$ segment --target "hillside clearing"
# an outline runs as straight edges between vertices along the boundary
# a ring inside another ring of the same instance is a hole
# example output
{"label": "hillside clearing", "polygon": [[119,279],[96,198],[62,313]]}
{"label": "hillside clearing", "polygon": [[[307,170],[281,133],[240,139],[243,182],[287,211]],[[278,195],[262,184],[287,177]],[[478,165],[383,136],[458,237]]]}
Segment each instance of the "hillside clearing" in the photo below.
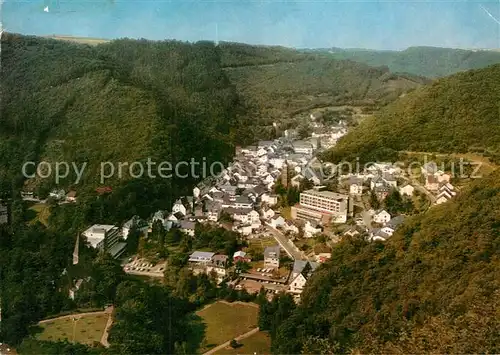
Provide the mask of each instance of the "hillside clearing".
{"label": "hillside clearing", "polygon": [[235,349],[228,347],[218,351],[214,354],[221,355],[252,354],[256,353],[260,355],[265,354],[271,354],[270,348],[271,346],[271,340],[269,334],[266,332],[260,331],[240,341],[241,346]]}
{"label": "hillside clearing", "polygon": [[218,301],[195,313],[202,318],[206,326],[205,337],[202,346],[202,352],[228,341],[257,327],[258,315],[259,310],[257,305],[248,303],[248,304],[239,302],[229,303],[223,301]]}
{"label": "hillside clearing", "polygon": [[104,333],[108,319],[110,315],[104,312],[97,312],[94,314],[81,315],[77,314],[63,317],[41,322],[39,325],[44,330],[36,336],[38,340],[58,341],[58,340],[62,341],[66,339],[71,342],[73,342],[91,345],[95,342],[100,342]]}

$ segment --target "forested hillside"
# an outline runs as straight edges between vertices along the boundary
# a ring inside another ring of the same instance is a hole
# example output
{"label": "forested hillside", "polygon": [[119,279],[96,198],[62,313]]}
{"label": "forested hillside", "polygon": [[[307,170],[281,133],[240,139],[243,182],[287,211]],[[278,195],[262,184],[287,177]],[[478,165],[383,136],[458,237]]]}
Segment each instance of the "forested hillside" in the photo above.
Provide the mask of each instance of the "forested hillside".
{"label": "forested hillside", "polygon": [[441,77],[472,69],[479,69],[494,64],[500,63],[500,52],[496,51],[482,50],[469,50],[445,48],[433,47],[411,47],[401,51],[384,51],[357,49],[341,49],[337,48],[312,51],[315,53],[327,53],[332,57],[336,59],[347,59],[352,60],[372,66],[386,66],[393,72],[403,72],[433,78]]}
{"label": "forested hillside", "polygon": [[498,353],[500,348],[500,171],[486,178],[476,182],[452,202],[436,207],[424,214],[413,217],[386,242],[369,243],[360,239],[344,240],[333,249],[331,261],[317,270],[308,283],[302,297],[302,304],[294,310],[287,295],[266,305],[261,313],[261,327],[272,330],[273,352],[279,354],[316,353],[326,354],[343,353],[410,354],[433,353]]}
{"label": "forested hillside", "polygon": [[[312,107],[359,103],[370,106],[384,105],[427,81],[422,78],[392,75],[387,69],[376,69],[350,61],[338,61],[279,47],[263,47],[232,43],[222,43],[216,47],[212,42],[184,43],[173,41],[117,40],[93,46],[73,42],[4,33],[2,37],[2,61],[1,80],[2,98],[0,136],[0,192],[6,196],[22,187],[24,181],[20,170],[25,161],[62,161],[78,165],[88,164],[77,190],[92,190],[103,184],[99,182],[100,163],[109,161],[116,166],[119,162],[145,161],[148,157],[157,162],[201,161],[204,156],[209,165],[211,161],[226,162],[232,155],[234,144],[247,144],[263,136],[267,127],[272,127],[272,122],[290,118],[296,113]],[[136,191],[138,206],[147,205],[156,199],[131,186],[126,177],[105,182],[114,188]],[[159,194],[168,195],[168,191],[181,191],[193,181],[156,181],[154,188]],[[42,198],[54,187],[54,179],[36,180],[28,182]],[[73,171],[59,186],[70,188],[76,177]],[[161,206],[146,206],[147,212]],[[152,181],[134,185],[139,188]]]}
{"label": "forested hillside", "polygon": [[[2,70],[1,74],[2,96],[0,135],[0,179],[4,193],[22,184],[21,167],[25,161],[35,161],[88,163],[82,186],[96,187],[99,183],[99,170],[101,162],[109,161],[113,163],[143,161],[149,157],[156,162],[167,161],[173,163],[190,159],[225,162],[231,157],[233,140],[237,138],[238,122],[237,117],[238,97],[220,66],[220,55],[212,43],[187,44],[173,41],[162,42],[119,40],[97,46],[91,46],[47,39],[6,34],[2,38]],[[67,187],[76,178],[71,174],[61,185]],[[53,182],[43,181],[45,193]],[[121,185],[117,179],[107,182],[112,186]]]}
{"label": "forested hillside", "polygon": [[401,95],[431,81],[419,76],[391,74],[387,68],[375,68],[348,60],[336,60],[320,54],[307,54],[279,47],[257,47],[241,44],[225,44],[220,44],[226,73],[245,102],[247,110],[257,117],[262,125],[289,118],[300,112],[306,112],[312,108],[342,105],[354,105],[373,108],[382,106],[397,99]]}
{"label": "forested hillside", "polygon": [[367,119],[343,138],[333,150],[325,154],[325,158],[332,161],[352,160],[358,157],[365,161],[380,159],[396,159],[398,151],[406,150],[411,151],[454,153],[477,152],[498,160],[500,151],[500,64],[481,69],[465,72],[441,79],[428,86],[418,89],[383,109],[375,117]]}

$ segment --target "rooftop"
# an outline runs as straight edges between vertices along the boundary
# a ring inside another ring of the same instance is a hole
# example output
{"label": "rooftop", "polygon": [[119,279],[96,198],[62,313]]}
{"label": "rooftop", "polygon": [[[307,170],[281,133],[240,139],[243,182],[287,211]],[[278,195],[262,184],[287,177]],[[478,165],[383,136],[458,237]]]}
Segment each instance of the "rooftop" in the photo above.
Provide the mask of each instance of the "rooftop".
{"label": "rooftop", "polygon": [[329,191],[319,191],[312,189],[311,190],[307,190],[303,192],[303,193],[319,197],[321,197],[338,200],[347,199],[348,197],[347,195],[333,192]]}
{"label": "rooftop", "polygon": [[86,230],[83,234],[86,235],[90,235],[94,233],[104,234],[116,227],[113,225],[95,224]]}
{"label": "rooftop", "polygon": [[264,257],[274,257],[274,253],[278,258],[280,254],[280,246],[278,245],[274,246],[270,246],[265,248],[264,253]]}
{"label": "rooftop", "polygon": [[211,259],[215,254],[216,253],[210,252],[196,251],[191,254],[189,259]]}
{"label": "rooftop", "polygon": [[125,248],[127,244],[124,242],[118,242],[110,248],[108,252],[112,255],[111,256],[115,258],[120,256],[125,250]]}

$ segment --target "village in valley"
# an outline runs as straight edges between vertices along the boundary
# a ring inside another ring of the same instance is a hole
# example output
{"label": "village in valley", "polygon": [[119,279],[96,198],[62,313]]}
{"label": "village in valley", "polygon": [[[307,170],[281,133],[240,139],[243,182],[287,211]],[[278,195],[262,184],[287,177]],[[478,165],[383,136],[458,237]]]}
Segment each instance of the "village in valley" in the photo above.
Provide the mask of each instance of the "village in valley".
{"label": "village in valley", "polygon": [[[207,273],[219,283],[224,282],[236,290],[245,290],[249,293],[256,293],[263,289],[271,296],[283,291],[292,294],[297,302],[309,278],[320,264],[330,259],[332,246],[343,238],[359,237],[372,241],[386,241],[415,209],[421,210],[447,201],[457,195],[457,190],[450,182],[451,176],[438,168],[438,164],[431,162],[423,164],[417,172],[418,178],[408,172],[399,164],[383,162],[374,163],[361,171],[347,172],[337,166],[324,164],[317,158],[318,153],[333,146],[348,130],[348,126],[343,119],[330,125],[319,123],[315,113],[309,116],[311,132],[307,137],[298,137],[297,129],[284,130],[278,139],[258,142],[249,147],[237,147],[233,161],[216,177],[208,177],[193,188],[192,195],[179,198],[169,211],[157,211],[148,221],[133,215],[124,225],[91,225],[76,240],[74,262],[78,262],[78,239],[82,236],[92,248],[106,252],[121,260],[126,273],[162,279],[168,271],[166,258],[161,251],[149,246],[154,234],[170,233],[185,245],[175,251],[185,254],[184,262],[194,274]],[[198,237],[199,229],[222,228],[238,236],[239,242],[232,246],[230,255],[219,253],[208,245],[198,249],[191,247]],[[60,203],[76,202],[76,193],[56,190],[49,195]],[[139,235],[140,241],[137,255],[126,254],[128,238],[132,230]],[[69,295],[73,298],[84,280],[77,280]],[[32,199],[33,195],[25,194],[24,199]]]}

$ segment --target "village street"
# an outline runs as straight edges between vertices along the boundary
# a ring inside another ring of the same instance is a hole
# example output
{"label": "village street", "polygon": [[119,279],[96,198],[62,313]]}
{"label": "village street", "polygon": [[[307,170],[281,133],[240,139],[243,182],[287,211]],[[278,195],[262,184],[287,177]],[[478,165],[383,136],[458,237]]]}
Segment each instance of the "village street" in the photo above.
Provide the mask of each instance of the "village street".
{"label": "village street", "polygon": [[286,252],[287,254],[295,260],[308,260],[304,253],[298,250],[288,238],[280,231],[266,224],[266,228],[273,236],[280,245]]}

